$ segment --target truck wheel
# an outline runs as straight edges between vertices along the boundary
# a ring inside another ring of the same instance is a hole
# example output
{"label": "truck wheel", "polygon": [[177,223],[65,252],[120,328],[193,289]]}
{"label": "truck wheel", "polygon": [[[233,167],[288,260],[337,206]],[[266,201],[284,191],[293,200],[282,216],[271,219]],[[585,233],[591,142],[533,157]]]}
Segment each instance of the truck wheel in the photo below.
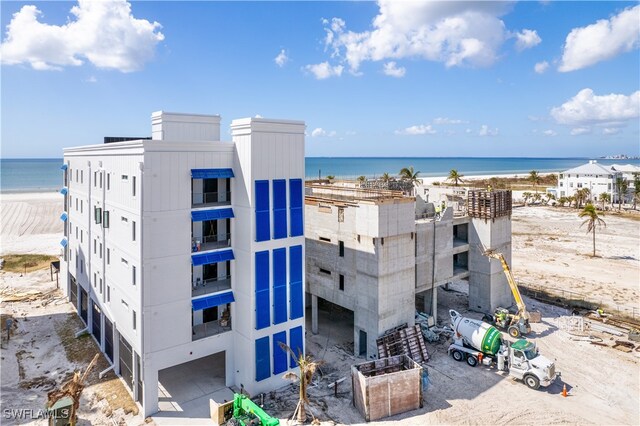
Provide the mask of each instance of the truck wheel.
{"label": "truck wheel", "polygon": [[474,367],[477,365],[478,361],[476,357],[472,355],[470,356],[468,356],[466,361],[469,366]]}
{"label": "truck wheel", "polygon": [[453,359],[459,362],[460,362],[464,360],[464,357],[463,353],[457,350],[453,350],[452,355]]}
{"label": "truck wheel", "polygon": [[511,337],[516,338],[520,337],[521,334],[519,330],[516,326],[512,326],[508,328],[508,333]]}
{"label": "truck wheel", "polygon": [[540,387],[540,383],[538,378],[536,376],[532,375],[525,375],[524,380],[525,384],[530,388],[534,390],[536,390]]}
{"label": "truck wheel", "polygon": [[493,317],[487,314],[484,314],[482,321],[487,323],[492,324],[494,323]]}

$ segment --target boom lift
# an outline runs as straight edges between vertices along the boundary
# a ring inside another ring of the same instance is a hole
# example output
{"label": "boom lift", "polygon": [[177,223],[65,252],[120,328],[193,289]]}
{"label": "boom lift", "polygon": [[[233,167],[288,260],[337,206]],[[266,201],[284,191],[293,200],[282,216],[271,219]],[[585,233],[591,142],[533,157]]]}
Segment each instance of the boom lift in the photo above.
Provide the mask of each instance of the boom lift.
{"label": "boom lift", "polygon": [[516,314],[511,314],[507,309],[500,307],[496,308],[493,315],[485,314],[483,320],[493,324],[507,331],[509,335],[515,338],[528,334],[531,330],[529,322],[530,316],[528,312],[512,273],[502,253],[491,250],[486,250],[482,253],[489,258],[498,259],[500,262],[514,297],[518,310]]}

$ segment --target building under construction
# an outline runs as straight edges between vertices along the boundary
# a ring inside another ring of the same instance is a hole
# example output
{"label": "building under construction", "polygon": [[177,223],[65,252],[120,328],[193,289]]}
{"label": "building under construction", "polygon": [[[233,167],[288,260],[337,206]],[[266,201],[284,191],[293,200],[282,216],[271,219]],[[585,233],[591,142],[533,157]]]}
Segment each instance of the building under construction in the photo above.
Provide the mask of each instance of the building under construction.
{"label": "building under construction", "polygon": [[414,325],[415,307],[436,319],[437,288],[455,280],[469,279],[469,307],[475,311],[490,312],[496,307],[512,305],[512,298],[508,284],[501,268],[482,255],[484,248],[491,248],[501,252],[511,263],[511,191],[467,191],[460,188],[437,188],[417,187],[415,197],[399,191],[361,187],[355,183],[332,184],[308,181],[305,191],[306,280],[307,304],[311,306],[312,332],[318,333],[318,308],[322,306],[334,307],[353,316],[354,354],[368,358],[378,357],[376,341],[385,331],[404,324]]}

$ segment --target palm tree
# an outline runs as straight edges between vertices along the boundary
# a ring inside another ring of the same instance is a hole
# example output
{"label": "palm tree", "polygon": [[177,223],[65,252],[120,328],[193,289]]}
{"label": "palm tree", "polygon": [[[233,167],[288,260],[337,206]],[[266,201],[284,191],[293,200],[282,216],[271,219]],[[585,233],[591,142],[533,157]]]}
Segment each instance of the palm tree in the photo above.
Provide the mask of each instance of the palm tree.
{"label": "palm tree", "polygon": [[605,208],[605,203],[609,203],[611,201],[611,197],[609,193],[604,192],[599,195],[599,201],[603,202],[602,203],[602,209],[604,212]]}
{"label": "palm tree", "polygon": [[391,180],[390,174],[386,172],[382,174],[381,178],[380,178],[382,182],[387,183]]}
{"label": "palm tree", "polygon": [[574,203],[576,203],[577,206],[577,200],[575,195],[567,197],[567,201],[569,204],[569,208]]}
{"label": "palm tree", "polygon": [[581,225],[582,226],[587,224],[587,233],[592,232],[593,234],[593,257],[597,256],[596,255],[596,245],[595,241],[596,235],[596,227],[601,226],[606,227],[606,224],[603,219],[601,219],[594,205],[589,202],[579,214],[580,218],[587,217]]}
{"label": "palm tree", "polygon": [[554,194],[550,193],[546,193],[545,195],[546,199],[546,205],[548,205],[552,200],[556,200],[556,196]]}
{"label": "palm tree", "polygon": [[587,197],[587,191],[589,191],[585,188],[581,188],[581,189],[576,190],[574,195],[575,201],[575,206],[576,208],[580,208],[582,207],[582,203],[586,201]]}
{"label": "palm tree", "polygon": [[282,342],[279,342],[279,345],[282,350],[289,353],[296,363],[299,368],[299,375],[292,371],[288,372],[283,375],[283,378],[294,381],[299,381],[299,400],[292,417],[296,417],[296,413],[298,423],[303,424],[307,418],[305,407],[309,402],[307,395],[307,387],[312,382],[313,376],[318,367],[324,363],[324,361],[314,361],[312,357],[308,355],[306,356],[299,350],[297,356],[290,347]]}
{"label": "palm tree", "polygon": [[568,202],[567,197],[563,196],[562,196],[557,200],[559,205],[562,207],[564,207],[564,203],[565,204]]}
{"label": "palm tree", "polygon": [[540,202],[542,198],[542,195],[538,193],[535,193],[533,196],[534,203],[535,202]]}
{"label": "palm tree", "polygon": [[537,187],[540,183],[541,182],[541,178],[539,174],[536,170],[532,170],[529,174],[528,178],[527,179],[533,184],[536,194],[537,192]]}
{"label": "palm tree", "polygon": [[412,188],[412,192],[416,193],[415,192],[415,186],[419,181],[418,176],[420,172],[419,171],[415,172],[413,166],[408,167],[410,168],[402,168],[399,173],[400,177],[402,180],[410,183]]}
{"label": "palm tree", "polygon": [[334,180],[335,178],[335,176],[333,175],[329,175],[325,178],[328,180]]}
{"label": "palm tree", "polygon": [[532,194],[529,192],[523,192],[522,197],[523,195],[524,201],[525,206],[526,206],[529,199],[532,198]]}
{"label": "palm tree", "polygon": [[364,184],[366,180],[366,177],[363,175],[362,175],[358,177],[357,180],[360,183],[361,187],[363,183]]}
{"label": "palm tree", "polygon": [[617,177],[616,180],[616,189],[618,200],[619,207],[619,211],[621,211],[621,206],[624,201],[629,185],[629,183],[625,178],[621,177]]}
{"label": "palm tree", "polygon": [[451,169],[447,180],[453,182],[455,186],[458,186],[460,182],[463,182],[462,177],[464,177],[464,175],[459,174],[457,170],[455,169]]}

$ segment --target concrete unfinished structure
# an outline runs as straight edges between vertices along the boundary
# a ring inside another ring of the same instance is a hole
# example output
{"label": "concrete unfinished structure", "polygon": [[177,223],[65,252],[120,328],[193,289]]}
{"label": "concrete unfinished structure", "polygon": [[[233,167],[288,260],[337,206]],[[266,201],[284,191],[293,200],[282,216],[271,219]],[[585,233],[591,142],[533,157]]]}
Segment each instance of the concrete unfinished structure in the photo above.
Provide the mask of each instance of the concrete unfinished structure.
{"label": "concrete unfinished structure", "polygon": [[[353,313],[353,332],[354,354],[370,358],[377,357],[376,339],[387,330],[405,324],[414,325],[415,306],[436,318],[437,288],[455,280],[469,279],[469,308],[488,313],[498,306],[508,306],[513,303],[507,281],[498,265],[482,255],[483,247],[498,249],[511,262],[511,237],[510,206],[506,215],[489,219],[466,214],[466,208],[448,207],[439,215],[435,214],[434,201],[440,205],[441,201],[403,195],[400,191],[356,188],[354,184],[336,185],[308,183],[305,189],[306,282],[307,302],[311,304],[312,332],[318,333],[318,304],[329,302]],[[510,191],[496,191],[500,199],[510,198]]]}

